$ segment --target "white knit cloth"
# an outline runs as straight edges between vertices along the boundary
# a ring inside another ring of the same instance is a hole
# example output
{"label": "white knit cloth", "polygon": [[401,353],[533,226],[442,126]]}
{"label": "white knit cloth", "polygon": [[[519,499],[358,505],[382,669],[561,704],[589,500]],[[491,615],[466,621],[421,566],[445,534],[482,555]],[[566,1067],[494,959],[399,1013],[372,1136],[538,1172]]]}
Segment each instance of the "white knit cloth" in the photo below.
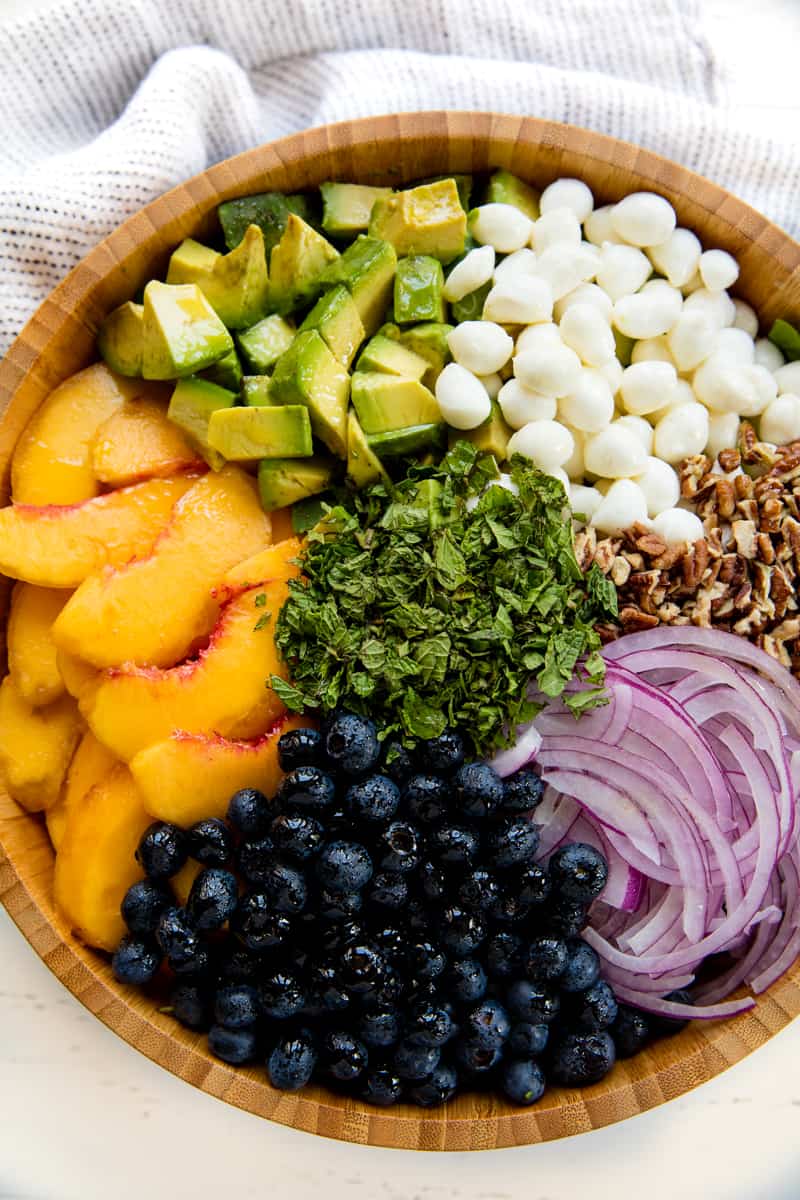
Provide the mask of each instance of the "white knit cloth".
{"label": "white knit cloth", "polygon": [[60,5],[0,28],[0,352],[49,290],[104,235],[149,200],[219,159],[304,127],[350,117],[428,108],[490,109],[568,121],[648,146],[718,181],[794,232],[799,224],[800,150],[736,131],[719,107],[718,71],[702,34],[699,0],[64,0]]}

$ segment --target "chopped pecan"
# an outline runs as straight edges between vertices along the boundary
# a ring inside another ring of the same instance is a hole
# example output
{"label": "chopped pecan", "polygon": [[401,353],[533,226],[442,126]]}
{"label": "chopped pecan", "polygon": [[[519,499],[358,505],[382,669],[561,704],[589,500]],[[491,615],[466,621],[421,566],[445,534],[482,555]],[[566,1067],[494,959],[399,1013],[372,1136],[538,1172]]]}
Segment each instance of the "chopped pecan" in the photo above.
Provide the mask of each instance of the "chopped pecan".
{"label": "chopped pecan", "polygon": [[622,587],[627,581],[631,573],[631,566],[627,559],[622,555],[618,555],[613,561],[610,572],[610,577],[616,587]]}
{"label": "chopped pecan", "polygon": [[663,553],[654,558],[651,565],[662,570],[670,570],[681,557],[683,553],[683,547],[679,545],[672,545],[665,548]]}
{"label": "chopped pecan", "polygon": [[627,633],[650,629],[659,625],[659,619],[657,615],[645,613],[630,604],[620,610],[619,617],[623,630]]}
{"label": "chopped pecan", "polygon": [[667,543],[657,534],[651,531],[647,531],[636,538],[636,548],[647,557],[652,559],[663,555],[667,549]]}
{"label": "chopped pecan", "polygon": [[751,498],[754,492],[754,486],[753,481],[749,476],[742,474],[734,478],[733,483],[737,501],[741,501]]}
{"label": "chopped pecan", "polygon": [[705,539],[700,539],[687,549],[681,558],[681,569],[684,589],[695,591],[701,581],[708,563],[708,551]]}
{"label": "chopped pecan", "polygon": [[723,471],[728,473],[740,467],[741,463],[741,456],[739,451],[733,448],[721,450],[718,456],[718,460]]}
{"label": "chopped pecan", "polygon": [[761,506],[760,523],[760,529],[765,532],[776,533],[780,531],[783,506],[781,500],[775,496],[771,496],[766,499]]}
{"label": "chopped pecan", "polygon": [[760,531],[757,535],[758,558],[763,562],[769,564],[773,563],[776,557],[775,550],[770,536],[766,533]]}
{"label": "chopped pecan", "polygon": [[594,562],[605,575],[609,572],[619,550],[621,544],[619,539],[606,538],[597,543],[594,555]]}
{"label": "chopped pecan", "polygon": [[576,556],[580,569],[585,572],[591,566],[597,546],[597,537],[595,529],[591,526],[578,531],[574,539],[574,547]]}
{"label": "chopped pecan", "polygon": [[684,460],[680,467],[679,473],[682,498],[689,499],[695,496],[701,479],[709,472],[712,465],[711,461],[706,455],[693,455]]}
{"label": "chopped pecan", "polygon": [[781,565],[777,564],[770,569],[769,595],[774,609],[774,615],[779,620],[783,618],[789,606],[790,601],[794,600],[794,590]]}
{"label": "chopped pecan", "polygon": [[731,518],[735,512],[736,500],[733,483],[729,479],[718,478],[715,485],[715,492],[716,510],[720,517],[727,520]]}
{"label": "chopped pecan", "polygon": [[751,520],[738,520],[732,522],[732,531],[738,554],[749,560],[755,558],[757,552],[755,523]]}
{"label": "chopped pecan", "polygon": [[625,550],[624,553],[624,557],[629,564],[633,572],[644,570],[644,556],[638,552]]}

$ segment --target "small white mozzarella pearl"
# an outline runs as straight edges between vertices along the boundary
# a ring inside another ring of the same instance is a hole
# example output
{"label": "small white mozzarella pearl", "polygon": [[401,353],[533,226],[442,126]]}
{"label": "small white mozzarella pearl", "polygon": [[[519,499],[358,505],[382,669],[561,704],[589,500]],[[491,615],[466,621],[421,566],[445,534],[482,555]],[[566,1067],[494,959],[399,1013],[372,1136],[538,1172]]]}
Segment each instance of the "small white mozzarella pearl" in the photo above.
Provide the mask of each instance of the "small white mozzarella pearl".
{"label": "small white mozzarella pearl", "polygon": [[715,358],[730,365],[735,363],[745,365],[754,363],[755,345],[753,339],[746,333],[733,327],[727,327],[718,332],[714,352]]}
{"label": "small white mozzarella pearl", "polygon": [[648,517],[654,518],[663,511],[677,505],[680,498],[680,483],[678,475],[672,466],[658,458],[651,455],[647,459],[645,470],[634,479],[644,493],[647,504]]}
{"label": "small white mozzarella pearl", "polygon": [[530,243],[534,250],[539,254],[556,245],[579,245],[581,241],[581,232],[580,223],[574,212],[566,207],[552,208],[541,216],[533,224]]}
{"label": "small white mozzarella pearl", "polygon": [[677,383],[677,375],[673,364],[659,361],[646,361],[633,364],[623,371],[620,392],[623,407],[630,415],[643,416],[669,405]]}
{"label": "small white mozzarella pearl", "polygon": [[761,440],[781,445],[800,439],[800,396],[789,393],[784,393],[771,401],[762,414],[760,420],[760,434]]}
{"label": "small white mozzarella pearl", "polygon": [[684,308],[678,320],[667,336],[667,345],[677,367],[682,371],[689,371],[694,369],[710,355],[715,348],[719,331],[716,325],[704,311],[698,310],[691,311]]}
{"label": "small white mozzarella pearl", "polygon": [[551,321],[553,307],[553,295],[548,282],[544,278],[516,275],[495,284],[489,292],[484,303],[483,314],[484,319],[509,324],[531,324]]}
{"label": "small white mozzarella pearl", "polygon": [[589,366],[597,366],[615,356],[615,343],[613,333],[607,319],[592,304],[575,304],[565,313],[559,325],[562,340],[579,355],[583,363]]}
{"label": "small white mozzarella pearl", "polygon": [[710,412],[709,431],[705,452],[713,458],[717,457],[722,450],[735,448],[737,443],[739,430],[740,420],[736,413],[718,413]]}
{"label": "small white mozzarella pearl", "polygon": [[692,543],[704,537],[704,531],[702,523],[697,515],[685,509],[674,507],[662,511],[652,522],[652,528],[669,546],[687,543]]}
{"label": "small white mozzarella pearl", "polygon": [[496,399],[503,384],[503,379],[498,373],[492,373],[478,377],[486,390],[491,400]]}
{"label": "small white mozzarella pearl", "polygon": [[582,371],[573,391],[559,400],[559,417],[569,426],[587,433],[596,433],[606,428],[611,422],[614,412],[614,400],[610,385],[602,373],[595,369],[587,368]]}
{"label": "small white mozzarella pearl", "polygon": [[597,283],[614,301],[638,291],[652,273],[651,263],[643,252],[633,247],[619,244],[603,243],[600,252],[600,262],[596,273]]}
{"label": "small white mozzarella pearl", "polygon": [[616,396],[619,391],[623,377],[624,369],[622,365],[615,356],[595,369],[603,376],[611,389],[612,396]]}
{"label": "small white mozzarella pearl", "polygon": [[637,294],[623,297],[614,304],[614,325],[623,333],[634,339],[656,337],[666,333],[672,328],[680,317],[683,300],[680,292],[661,280],[648,282]]}
{"label": "small white mozzarella pearl", "polygon": [[643,339],[636,342],[631,353],[631,363],[636,364],[644,362],[664,362],[673,364],[673,360],[666,337],[662,335],[661,337]]}
{"label": "small white mozzarella pearl", "polygon": [[774,372],[779,395],[788,392],[794,394],[800,394],[800,361],[785,363]]}
{"label": "small white mozzarella pearl", "polygon": [[511,253],[525,246],[530,238],[534,223],[523,213],[513,205],[498,203],[489,203],[474,210],[470,220],[470,230],[475,240],[484,245],[491,245],[497,253]]}
{"label": "small white mozzarella pearl", "polygon": [[568,347],[562,344],[550,344],[540,350],[526,350],[522,353],[517,353],[513,361],[514,374],[524,386],[542,394],[558,397],[571,393],[577,384],[582,369],[579,357]]}
{"label": "small white mozzarella pearl", "polygon": [[536,275],[537,256],[531,249],[524,247],[508,255],[495,265],[494,272],[494,282],[498,283],[516,276],[527,276]]}
{"label": "small white mozzarella pearl", "polygon": [[550,247],[539,255],[537,263],[537,274],[549,282],[555,301],[559,300],[581,284],[593,278],[597,270],[599,259],[599,252],[586,242],[575,245],[561,243]]}
{"label": "small white mozzarella pearl", "polygon": [[569,493],[570,506],[576,516],[579,525],[591,523],[593,516],[603,499],[603,495],[594,487],[572,484]]}
{"label": "small white mozzarella pearl", "polygon": [[665,242],[648,248],[648,254],[652,263],[659,272],[664,275],[672,286],[681,288],[690,281],[697,271],[702,251],[702,245],[694,233],[687,229],[677,227]]}
{"label": "small white mozzarella pearl", "polygon": [[729,364],[713,355],[694,374],[692,385],[699,401],[718,412],[736,413],[741,416],[755,416],[760,414],[777,394],[776,378],[765,367],[754,364]]}
{"label": "small white mozzarella pearl", "polygon": [[612,428],[622,428],[632,433],[641,443],[647,455],[652,453],[654,438],[653,428],[645,418],[631,415],[623,415],[612,422]]}
{"label": "small white mozzarella pearl", "polygon": [[571,429],[574,445],[573,451],[570,457],[563,465],[563,469],[570,480],[582,482],[585,473],[584,454],[584,437],[583,433],[575,429]]}
{"label": "small white mozzarella pearl", "polygon": [[701,404],[691,403],[671,408],[655,427],[654,450],[655,456],[669,463],[677,463],[688,456],[702,453],[708,440],[709,416],[708,412]]}
{"label": "small white mozzarella pearl", "polygon": [[644,494],[639,486],[630,479],[618,479],[608,489],[600,504],[596,507],[592,520],[592,525],[602,533],[611,535],[618,534],[638,522],[643,523],[647,521],[647,504]]}
{"label": "small white mozzarella pearl", "polygon": [[623,240],[614,230],[611,220],[614,205],[606,205],[594,209],[584,221],[584,235],[586,240],[600,248],[606,241],[613,244],[622,244]]}
{"label": "small white mozzarella pearl", "polygon": [[593,210],[594,202],[593,194],[586,184],[577,179],[564,177],[556,180],[545,188],[541,195],[540,202],[540,211],[543,215],[550,211],[565,208],[572,210],[579,222],[583,223]]}
{"label": "small white mozzarella pearl", "polygon": [[571,434],[567,428],[559,423],[551,420],[538,420],[529,423],[513,434],[508,445],[508,454],[519,453],[533,461],[541,470],[548,472],[563,465],[570,458],[574,448],[574,442]]}
{"label": "small white mozzarella pearl", "polygon": [[485,245],[470,251],[450,272],[445,283],[442,294],[448,302],[456,302],[481,287],[492,278],[495,266],[495,251],[491,245]]}
{"label": "small white mozzarella pearl", "polygon": [[553,345],[558,346],[563,345],[558,327],[553,323],[542,323],[525,328],[518,334],[516,342],[516,353],[521,353],[530,350],[540,350]]}
{"label": "small white mozzarella pearl", "polygon": [[754,310],[749,304],[739,299],[734,299],[733,302],[736,314],[734,320],[733,327],[742,329],[755,339],[757,336],[759,328],[759,323],[757,315]]}
{"label": "small white mozzarella pearl", "polygon": [[644,468],[647,456],[647,452],[638,437],[628,429],[619,426],[615,422],[606,429],[585,439],[584,458],[586,470],[593,475],[613,479],[633,476],[639,474]]}
{"label": "small white mozzarella pearl", "polygon": [[596,284],[587,282],[579,285],[559,300],[556,304],[554,310],[555,320],[560,321],[569,308],[577,304],[587,304],[597,309],[610,324],[613,310],[613,305],[611,299],[605,291]]}
{"label": "small white mozzarella pearl", "polygon": [[676,215],[672,206],[666,199],[654,193],[646,192],[638,192],[626,196],[615,206],[611,217],[612,225],[616,231],[626,242],[639,247],[661,245],[669,238],[676,226]]}
{"label": "small white mozzarella pearl", "polygon": [[449,348],[456,363],[477,375],[490,374],[500,370],[510,358],[514,348],[513,338],[498,324],[484,320],[462,322],[451,331],[447,338]]}
{"label": "small white mozzarella pearl", "polygon": [[497,397],[504,419],[511,428],[517,430],[530,422],[542,420],[553,420],[556,416],[557,402],[554,397],[542,395],[522,385],[518,379],[510,379],[503,384]]}
{"label": "small white mozzarella pearl", "polygon": [[754,342],[754,361],[760,365],[764,366],[772,372],[778,371],[784,364],[784,358],[780,349],[766,338],[760,338]]}
{"label": "small white mozzarella pearl", "polygon": [[491,401],[485,387],[477,377],[458,363],[450,363],[441,372],[436,382],[435,389],[436,399],[444,419],[448,424],[457,429],[466,430],[474,429],[485,421],[491,413]]}
{"label": "small white mozzarella pearl", "polygon": [[728,252],[718,249],[704,251],[699,260],[699,271],[705,287],[714,292],[721,292],[731,287],[736,281],[739,275],[739,267],[737,261]]}
{"label": "small white mozzarella pearl", "polygon": [[703,310],[719,330],[733,324],[736,314],[736,310],[733,302],[726,292],[712,292],[704,287],[700,287],[687,296],[684,302],[684,311],[693,311],[697,309]]}

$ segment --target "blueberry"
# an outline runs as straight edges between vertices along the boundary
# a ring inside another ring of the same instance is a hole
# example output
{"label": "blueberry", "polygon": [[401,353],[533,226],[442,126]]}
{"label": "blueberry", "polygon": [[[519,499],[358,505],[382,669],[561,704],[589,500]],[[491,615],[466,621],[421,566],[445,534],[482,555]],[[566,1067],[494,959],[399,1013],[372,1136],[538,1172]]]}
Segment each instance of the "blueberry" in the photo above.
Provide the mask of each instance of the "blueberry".
{"label": "blueberry", "polygon": [[533,1023],[525,1021],[520,1021],[513,1025],[508,1040],[508,1048],[511,1054],[519,1058],[527,1058],[534,1057],[542,1053],[547,1044],[550,1030],[550,1025],[543,1023]]}
{"label": "blueberry", "polygon": [[491,830],[487,838],[487,858],[491,865],[503,869],[527,864],[532,860],[538,848],[539,838],[538,828],[526,817],[502,818]]}
{"label": "blueberry", "polygon": [[271,836],[265,835],[261,837],[243,840],[236,851],[236,865],[239,872],[246,882],[252,884],[263,884],[270,871],[275,859],[275,846]]}
{"label": "blueberry", "polygon": [[447,783],[436,775],[424,774],[417,774],[410,777],[406,782],[402,792],[402,801],[411,817],[424,825],[436,824],[443,820],[448,812],[449,800],[449,789]]}
{"label": "blueberry", "polygon": [[403,1086],[400,1077],[393,1072],[384,1068],[371,1071],[367,1074],[360,1095],[366,1102],[383,1107],[388,1107],[398,1102],[402,1096]]}
{"label": "blueberry", "polygon": [[376,767],[380,754],[380,747],[375,726],[372,721],[354,714],[344,713],[338,715],[329,723],[325,738],[325,751],[328,761],[349,775],[356,776],[368,773]]}
{"label": "blueberry", "polygon": [[485,996],[487,985],[487,976],[481,964],[476,959],[460,959],[451,964],[447,974],[447,983],[449,992],[456,1001],[463,1004],[470,1004],[480,1000]]}
{"label": "blueberry", "polygon": [[472,762],[463,765],[457,771],[452,781],[454,808],[457,813],[468,818],[482,820],[494,813],[502,802],[504,791],[503,781],[490,765],[482,762]]}
{"label": "blueberry", "polygon": [[401,1079],[415,1081],[424,1079],[432,1073],[438,1065],[441,1053],[438,1047],[422,1044],[414,1038],[406,1037],[400,1041],[394,1051],[393,1060],[394,1069]]}
{"label": "blueberry", "polygon": [[518,923],[529,919],[531,911],[531,905],[526,903],[509,887],[503,886],[487,911],[493,920],[503,923]]}
{"label": "blueberry", "polygon": [[387,964],[378,978],[367,986],[356,989],[350,986],[350,990],[357,994],[364,1008],[373,1011],[396,1006],[404,990],[404,982],[397,970]]}
{"label": "blueberry", "polygon": [[302,1009],[306,999],[304,989],[294,975],[285,970],[276,970],[261,979],[258,990],[258,997],[263,1014],[273,1019],[287,1019],[297,1014]]}
{"label": "blueberry", "polygon": [[362,1041],[370,1048],[385,1048],[396,1044],[400,1036],[400,1022],[397,1012],[392,1009],[370,1011],[363,1015],[358,1027],[358,1032]]}
{"label": "blueberry", "polygon": [[454,1051],[456,1060],[460,1066],[470,1073],[475,1074],[482,1074],[490,1071],[502,1060],[503,1050],[501,1046],[488,1046],[473,1038],[465,1038],[461,1037],[455,1043]]}
{"label": "blueberry", "polygon": [[564,973],[570,960],[570,953],[567,943],[562,939],[544,936],[533,939],[529,945],[524,960],[524,966],[526,977],[534,981],[545,983],[559,979]]}
{"label": "blueberry", "polygon": [[379,924],[372,930],[371,937],[374,943],[389,960],[397,959],[405,956],[408,946],[408,933],[399,926],[394,924]]}
{"label": "blueberry", "polygon": [[460,958],[469,956],[485,939],[487,931],[486,923],[480,913],[473,912],[456,906],[452,906],[444,910],[441,916],[440,935],[442,946],[454,956]]}
{"label": "blueberry", "polygon": [[430,832],[429,845],[431,854],[446,866],[468,866],[474,862],[477,857],[480,846],[478,835],[473,829],[463,826],[444,824],[436,827]]}
{"label": "blueberry", "polygon": [[277,807],[284,811],[296,808],[312,812],[322,812],[331,808],[335,801],[336,789],[333,777],[314,766],[302,766],[291,771],[285,775],[279,786],[276,797]]}
{"label": "blueberry", "polygon": [[217,818],[207,818],[197,822],[186,832],[189,856],[204,865],[225,867],[230,861],[233,853],[234,841],[232,831],[225,822]]}
{"label": "blueberry", "polygon": [[[362,926],[351,917],[347,917],[328,926],[322,926],[317,931],[317,949],[321,954],[338,957],[346,946],[364,942],[366,936]],[[351,896],[358,896],[356,892]]]}
{"label": "blueberry", "polygon": [[606,884],[608,876],[608,865],[602,854],[591,845],[575,842],[560,847],[550,858],[548,868],[554,890],[567,899],[587,904],[599,896]]}
{"label": "blueberry", "polygon": [[[689,1022],[686,1018],[676,1018],[663,1016],[659,1014],[650,1014],[649,1018],[652,1035],[657,1038],[673,1036],[686,1027]],[[693,1004],[691,993],[684,989],[680,989],[667,994],[664,999],[683,1004]]]}
{"label": "blueberry", "polygon": [[543,782],[533,769],[526,767],[505,780],[502,800],[500,806],[501,811],[509,813],[524,812],[530,812],[536,808],[541,801],[544,789]]}
{"label": "blueberry", "polygon": [[187,960],[195,954],[199,943],[199,939],[189,920],[186,910],[172,906],[162,912],[156,928],[156,940],[164,954],[168,956],[172,963],[180,964],[182,960]]}
{"label": "blueberry", "polygon": [[338,1012],[342,1011],[350,1006],[350,997],[342,985],[339,975],[338,966],[331,963],[317,962],[309,969],[309,982],[311,991],[317,999],[325,1012]]}
{"label": "blueberry", "polygon": [[407,1034],[423,1045],[432,1046],[441,1046],[451,1038],[455,1032],[455,1024],[447,1007],[435,1000],[428,1000],[415,1002],[409,1009],[406,1028]]}
{"label": "blueberry", "polygon": [[186,837],[182,829],[175,825],[167,822],[153,822],[140,839],[135,857],[149,878],[157,880],[165,880],[175,875],[184,865],[188,857],[188,850]]}
{"label": "blueberry", "polygon": [[579,937],[567,938],[566,944],[568,956],[566,966],[559,981],[559,985],[563,992],[573,993],[583,991],[590,987],[600,978],[600,960],[595,950]]}
{"label": "blueberry", "polygon": [[210,1023],[210,1006],[207,993],[204,989],[195,983],[176,983],[170,992],[169,1002],[173,1016],[186,1027],[196,1030],[207,1030]]}
{"label": "blueberry", "polygon": [[231,872],[217,867],[210,867],[199,872],[192,885],[186,905],[189,918],[196,929],[207,931],[221,928],[234,912],[238,902],[238,886],[236,878]]}
{"label": "blueberry", "polygon": [[398,740],[392,739],[383,743],[380,760],[382,772],[399,785],[403,784],[415,771],[414,759],[409,751]]}
{"label": "blueberry", "polygon": [[231,983],[222,986],[217,990],[214,1001],[214,1014],[216,1023],[230,1029],[239,1029],[248,1028],[256,1024],[259,1014],[258,996],[255,987],[246,983]]}
{"label": "blueberry", "polygon": [[373,872],[372,859],[364,846],[355,842],[335,841],[324,845],[317,858],[315,866],[317,876],[323,886],[332,891],[343,893],[360,891],[369,881]]}
{"label": "blueberry", "polygon": [[594,1033],[565,1033],[549,1048],[550,1074],[555,1082],[570,1087],[583,1086],[598,1082],[609,1072],[615,1061],[615,1052],[613,1040],[607,1032]]}
{"label": "blueberry", "polygon": [[333,922],[346,922],[359,914],[363,906],[363,897],[360,891],[341,892],[322,889],[319,894],[318,905],[319,913],[325,920]]}
{"label": "blueberry", "polygon": [[408,885],[404,876],[396,872],[388,871],[381,871],[373,877],[369,893],[369,901],[391,909],[401,909],[405,904],[408,898]]}
{"label": "blueberry", "polygon": [[509,1009],[517,1021],[526,1021],[536,1024],[549,1023],[555,1019],[560,1009],[560,1000],[557,992],[543,984],[533,982],[526,979],[517,979],[509,987],[507,993],[507,1001]]}
{"label": "blueberry", "polygon": [[345,804],[354,821],[388,821],[394,816],[399,806],[401,794],[396,782],[384,775],[373,775],[368,778],[351,784],[345,794]]}
{"label": "blueberry", "polygon": [[430,902],[441,900],[445,895],[448,889],[448,885],[443,872],[437,865],[430,861],[424,861],[419,866],[416,877],[416,882],[423,897]]}
{"label": "blueberry", "polygon": [[521,903],[531,906],[543,903],[551,893],[551,884],[549,876],[544,868],[535,863],[531,863],[525,867],[505,884],[519,899]]}
{"label": "blueberry", "polygon": [[192,949],[186,951],[177,958],[171,956],[168,960],[168,964],[176,975],[192,977],[195,981],[198,977],[210,975],[213,965],[211,954],[207,945],[197,938]]}
{"label": "blueberry", "polygon": [[363,994],[377,987],[387,973],[388,964],[376,947],[366,943],[347,946],[341,955],[341,976],[344,986],[355,994]]}
{"label": "blueberry", "polygon": [[609,1030],[614,1041],[618,1058],[628,1058],[639,1052],[649,1042],[651,1035],[651,1029],[648,1015],[639,1010],[623,1004],[619,1004],[616,1018]]}
{"label": "blueberry", "polygon": [[534,1104],[543,1095],[546,1085],[544,1073],[540,1065],[532,1059],[516,1059],[505,1062],[500,1073],[500,1081],[503,1092],[514,1103],[524,1105]]}
{"label": "blueberry", "polygon": [[270,803],[264,793],[254,788],[243,788],[232,795],[227,811],[227,820],[239,833],[249,838],[257,838],[266,832],[270,818]]}
{"label": "blueberry", "polygon": [[310,1037],[303,1033],[297,1033],[280,1040],[272,1049],[267,1060],[267,1070],[272,1086],[278,1089],[290,1091],[300,1090],[310,1081],[316,1065],[317,1055]]}
{"label": "blueberry", "polygon": [[274,911],[278,913],[300,913],[306,906],[308,895],[306,881],[302,871],[281,862],[274,862],[263,880],[263,890],[270,902]]}
{"label": "blueberry", "polygon": [[607,982],[601,979],[584,991],[576,995],[570,1006],[570,1023],[579,1030],[595,1033],[607,1029],[616,1018],[618,1009],[616,998],[612,989]]}
{"label": "blueberry", "polygon": [[323,1037],[322,1048],[322,1057],[327,1071],[332,1077],[341,1082],[350,1082],[358,1078],[367,1067],[369,1057],[368,1050],[364,1043],[347,1031],[341,1030],[331,1030]]}
{"label": "blueberry", "polygon": [[511,1022],[506,1008],[494,999],[485,999],[468,1010],[463,1021],[463,1034],[466,1039],[477,1042],[488,1048],[502,1047],[507,1040],[511,1027]]}
{"label": "blueberry", "polygon": [[304,862],[320,851],[325,839],[325,832],[320,822],[312,817],[302,813],[284,813],[275,817],[270,826],[270,835],[278,851]]}
{"label": "blueberry", "polygon": [[125,894],[121,906],[121,914],[130,932],[137,935],[150,935],[154,934],[161,913],[175,903],[170,891],[163,883],[145,878],[134,883]]}
{"label": "blueberry", "polygon": [[271,950],[288,944],[292,933],[292,924],[285,915],[274,912],[269,898],[264,892],[251,892],[242,898],[231,922],[232,929],[241,942],[252,951]]}
{"label": "blueberry", "polygon": [[278,742],[278,753],[279,765],[284,772],[288,772],[298,767],[319,765],[323,756],[322,736],[318,730],[310,728],[298,728],[281,735]]}
{"label": "blueberry", "polygon": [[490,936],[485,949],[485,960],[487,969],[490,975],[502,978],[506,978],[520,974],[523,951],[523,944],[520,937],[510,932],[503,931]]}
{"label": "blueberry", "polygon": [[552,897],[543,907],[541,915],[542,932],[555,936],[567,938],[576,937],[586,926],[588,922],[588,912],[586,903],[562,897]]}
{"label": "blueberry", "polygon": [[229,943],[223,956],[218,962],[218,978],[220,982],[239,982],[252,981],[260,971],[263,961],[259,955],[235,943]]}
{"label": "blueberry", "polygon": [[455,730],[447,729],[437,737],[423,741],[419,745],[417,749],[417,756],[425,771],[449,773],[461,767],[465,756],[465,748],[463,738]]}
{"label": "blueberry", "polygon": [[213,1025],[208,1031],[208,1043],[209,1049],[215,1056],[232,1065],[242,1065],[253,1060],[256,1055],[258,1044],[256,1031],[252,1028],[232,1029],[219,1025]]}
{"label": "blueberry", "polygon": [[409,1097],[415,1103],[426,1108],[438,1106],[445,1103],[455,1094],[458,1084],[458,1074],[454,1067],[440,1063],[426,1079],[412,1086],[409,1090]]}
{"label": "blueberry", "polygon": [[486,868],[477,867],[466,875],[459,886],[457,894],[459,902],[466,908],[488,911],[499,898],[500,889],[496,879]]}
{"label": "blueberry", "polygon": [[121,983],[139,986],[149,982],[157,972],[161,963],[161,955],[157,947],[150,938],[138,937],[128,934],[122,938],[112,958],[112,968],[115,978]]}
{"label": "blueberry", "polygon": [[444,971],[446,964],[446,958],[439,947],[429,941],[413,942],[407,949],[406,960],[411,975],[418,980],[428,980],[436,978]]}
{"label": "blueberry", "polygon": [[381,866],[384,870],[403,872],[413,871],[420,863],[421,839],[415,826],[405,821],[393,820],[383,829],[375,850]]}

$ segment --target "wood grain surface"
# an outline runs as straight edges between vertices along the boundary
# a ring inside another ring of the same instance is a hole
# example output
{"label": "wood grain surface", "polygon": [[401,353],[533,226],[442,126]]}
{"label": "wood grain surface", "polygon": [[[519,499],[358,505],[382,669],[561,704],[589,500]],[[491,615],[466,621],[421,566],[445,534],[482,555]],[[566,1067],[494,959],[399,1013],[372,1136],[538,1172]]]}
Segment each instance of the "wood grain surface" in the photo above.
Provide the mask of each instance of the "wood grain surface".
{"label": "wood grain surface", "polygon": [[[719,246],[735,254],[742,270],[735,292],[755,306],[765,327],[777,316],[800,318],[800,246],[740,200],[706,180],[650,152],[592,132],[552,122],[486,113],[431,112],[364,119],[307,131],[229,159],[171,191],[125,222],[82,261],[36,312],[0,365],[0,500],[7,502],[10,458],[22,428],[51,389],[94,357],[94,337],[104,315],[165,267],[170,252],[185,235],[201,236],[212,228],[218,202],[260,190],[298,190],[331,179],[394,184],[447,171],[481,171],[504,166],[540,187],[564,174],[585,179],[601,204],[638,189],[657,190],[675,205],[680,223],[696,230],[707,247]],[[531,1109],[516,1108],[496,1097],[467,1095],[429,1113],[404,1104],[386,1112],[314,1087],[293,1095],[272,1090],[262,1069],[232,1069],[208,1054],[203,1038],[183,1029],[139,993],[115,983],[106,959],[76,942],[53,907],[52,852],[43,823],[0,793],[0,899],[29,942],[54,973],[105,1024],[160,1065],[212,1095],[279,1123],[351,1142],[421,1150],[478,1150],[533,1143],[599,1128],[657,1105],[705,1082],[758,1047],[800,1012],[800,965],[796,965],[763,996],[753,1011],[726,1022],[695,1022],[679,1035],[617,1065],[604,1082],[583,1090],[552,1089]]]}

